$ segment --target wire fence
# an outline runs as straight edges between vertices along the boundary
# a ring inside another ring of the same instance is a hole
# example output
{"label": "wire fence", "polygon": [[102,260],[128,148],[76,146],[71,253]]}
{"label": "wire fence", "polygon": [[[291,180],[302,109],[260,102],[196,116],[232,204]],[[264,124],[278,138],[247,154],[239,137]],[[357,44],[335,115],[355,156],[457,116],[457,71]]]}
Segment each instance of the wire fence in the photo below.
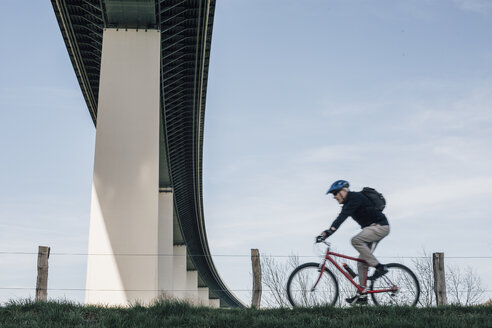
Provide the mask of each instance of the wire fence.
{"label": "wire fence", "polygon": [[[140,253],[97,253],[75,252],[50,252],[49,257],[74,257],[102,256],[125,257],[187,257],[191,258],[198,257],[223,258],[250,258],[252,254],[174,254]],[[99,289],[77,288],[56,288],[46,289],[52,292],[147,292],[158,293],[163,290],[147,289]],[[277,259],[287,259],[292,257],[301,258],[311,258],[320,257],[314,254],[310,255],[282,254],[261,254],[261,256]],[[23,251],[0,251],[0,256],[37,256],[39,252]],[[492,256],[461,255],[459,256],[446,256],[447,259],[491,260]],[[0,286],[0,290],[7,291],[35,291],[36,287],[14,286]],[[378,258],[385,259],[430,259],[433,255],[425,256],[410,256],[378,256]],[[251,293],[252,289],[236,288],[230,289],[207,289],[211,292],[226,292]],[[197,290],[181,289],[165,290],[168,292],[192,292]],[[269,293],[274,293],[278,291],[268,289],[263,289],[262,292]],[[492,289],[483,289],[482,291],[486,293],[492,293]],[[457,292],[467,292],[466,290]]]}
{"label": "wire fence", "polygon": [[[125,256],[148,257],[211,257],[209,258],[218,257],[227,257],[238,258],[245,257],[250,258],[251,254],[174,254],[167,254],[145,253],[82,253],[60,252],[50,252],[50,257],[53,256]],[[276,258],[288,258],[294,256],[300,258],[309,258],[316,257],[316,255],[301,255],[291,254],[287,255],[263,254],[261,255]],[[446,259],[492,259],[492,256],[446,256]],[[425,259],[431,256],[382,256],[378,255],[378,258],[408,259]],[[28,252],[16,251],[8,252],[0,251],[0,255],[38,255],[38,252]]]}
{"label": "wire fence", "polygon": [[[97,289],[75,288],[49,288],[46,290],[53,291],[70,291],[87,292],[85,291],[94,292],[161,292],[164,290],[156,289]],[[251,289],[208,289],[209,291],[214,292],[247,292],[251,292]],[[36,288],[32,287],[0,287],[0,290],[36,290]],[[196,289],[166,289],[165,292],[192,292],[196,291]],[[262,292],[276,292],[276,291],[268,289],[262,289]],[[467,292],[467,290],[460,290],[457,292]],[[485,292],[492,292],[492,290],[482,290]]]}

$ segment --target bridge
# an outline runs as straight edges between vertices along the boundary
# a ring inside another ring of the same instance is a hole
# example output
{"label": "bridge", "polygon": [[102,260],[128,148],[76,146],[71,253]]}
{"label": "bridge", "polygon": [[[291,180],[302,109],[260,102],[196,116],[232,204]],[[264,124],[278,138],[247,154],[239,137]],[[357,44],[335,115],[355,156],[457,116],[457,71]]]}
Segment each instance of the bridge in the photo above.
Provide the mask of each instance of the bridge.
{"label": "bridge", "polygon": [[149,303],[160,297],[184,299],[209,306],[238,307],[244,306],[222,281],[212,260],[206,234],[202,200],[202,164],[204,116],[215,0],[51,0],[62,35],[89,112],[96,127],[96,143],[89,237],[89,252],[87,268],[86,304],[124,305],[137,301]]}

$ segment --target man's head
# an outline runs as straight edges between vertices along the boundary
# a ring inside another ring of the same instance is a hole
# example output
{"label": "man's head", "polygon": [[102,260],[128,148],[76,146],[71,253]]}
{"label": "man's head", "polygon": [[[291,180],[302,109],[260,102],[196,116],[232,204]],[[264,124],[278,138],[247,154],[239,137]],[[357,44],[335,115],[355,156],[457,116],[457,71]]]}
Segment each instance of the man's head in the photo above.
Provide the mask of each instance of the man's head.
{"label": "man's head", "polygon": [[341,204],[345,199],[348,192],[349,184],[349,182],[345,180],[337,180],[332,184],[330,188],[327,192],[327,194],[331,193],[333,194],[335,199]]}
{"label": "man's head", "polygon": [[343,188],[335,192],[333,192],[334,198],[335,199],[337,200],[339,204],[342,204],[346,198],[347,192],[348,194],[348,190],[347,188]]}

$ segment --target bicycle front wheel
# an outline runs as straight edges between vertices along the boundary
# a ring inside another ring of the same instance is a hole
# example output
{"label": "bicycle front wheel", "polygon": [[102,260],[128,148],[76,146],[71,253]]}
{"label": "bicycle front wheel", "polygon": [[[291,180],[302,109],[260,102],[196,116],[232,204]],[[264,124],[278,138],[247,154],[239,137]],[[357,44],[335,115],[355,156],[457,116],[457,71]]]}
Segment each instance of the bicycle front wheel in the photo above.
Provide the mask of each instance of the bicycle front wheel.
{"label": "bicycle front wheel", "polygon": [[334,275],[329,269],[325,268],[322,276],[318,263],[306,263],[294,269],[289,278],[287,284],[287,293],[289,301],[293,307],[307,307],[329,305],[334,305],[338,297],[338,283]]}
{"label": "bicycle front wheel", "polygon": [[370,288],[371,290],[377,292],[370,294],[375,305],[380,305],[410,306],[414,306],[418,303],[420,292],[420,288],[419,283],[414,273],[410,269],[403,265],[396,263],[387,264],[388,273],[372,282]]}

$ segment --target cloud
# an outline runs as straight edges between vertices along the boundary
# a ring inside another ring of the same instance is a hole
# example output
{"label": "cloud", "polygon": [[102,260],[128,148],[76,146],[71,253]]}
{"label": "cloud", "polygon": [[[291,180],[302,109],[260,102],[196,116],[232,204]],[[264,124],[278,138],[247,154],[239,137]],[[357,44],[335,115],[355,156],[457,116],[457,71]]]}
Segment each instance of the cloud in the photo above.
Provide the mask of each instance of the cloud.
{"label": "cloud", "polygon": [[85,105],[79,91],[71,88],[65,87],[39,86],[34,87],[30,86],[25,86],[21,87],[8,87],[0,88],[0,104],[6,106],[18,108],[22,105],[26,108],[33,107],[34,109],[43,106],[48,106],[66,109],[67,107],[85,106]]}
{"label": "cloud", "polygon": [[486,203],[492,193],[492,175],[467,178],[453,179],[432,176],[424,179],[418,179],[413,186],[408,186],[395,191],[387,196],[390,201],[391,210],[395,218],[401,219],[411,217],[418,218],[427,213],[437,211],[452,221],[449,216],[454,216],[450,207],[455,207],[454,204],[461,204],[460,207],[469,206],[473,203],[477,206],[482,200]]}
{"label": "cloud", "polygon": [[351,160],[360,160],[364,152],[363,147],[356,145],[339,144],[337,145],[328,145],[323,147],[315,148],[306,151],[306,153],[299,160],[304,163],[323,163],[323,164],[342,161]]}
{"label": "cloud", "polygon": [[488,15],[492,14],[492,3],[488,0],[455,0],[455,2],[459,8],[466,11],[470,11],[476,13],[488,16]]}
{"label": "cloud", "polygon": [[450,88],[446,93],[446,88],[440,90],[441,95],[437,101],[417,102],[407,105],[413,114],[408,125],[414,128],[426,129],[430,132],[436,131],[441,133],[452,131],[463,132],[469,135],[480,131],[473,129],[479,127],[488,127],[492,120],[492,91],[488,88],[480,86],[470,90],[464,90],[459,94],[452,93],[454,88]]}

